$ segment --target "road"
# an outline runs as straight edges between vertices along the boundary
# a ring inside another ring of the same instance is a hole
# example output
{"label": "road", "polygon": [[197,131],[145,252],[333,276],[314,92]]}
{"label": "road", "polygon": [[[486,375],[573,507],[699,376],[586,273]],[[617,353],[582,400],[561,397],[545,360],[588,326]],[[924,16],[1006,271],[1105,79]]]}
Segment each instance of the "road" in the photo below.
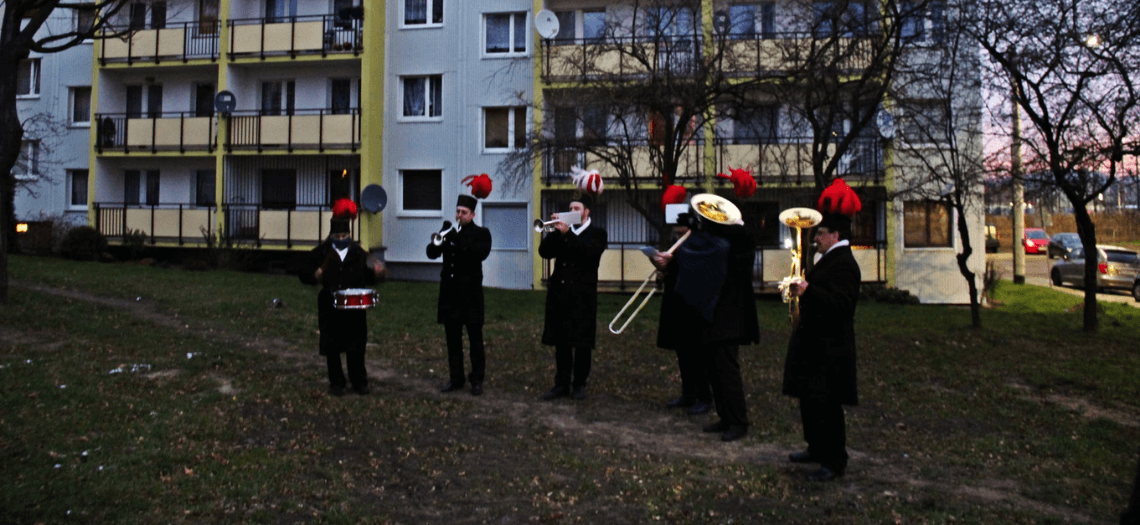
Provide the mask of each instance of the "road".
{"label": "road", "polygon": [[[1047,287],[1079,297],[1085,296],[1083,290],[1070,287],[1054,287],[1049,278],[1049,273],[1056,258],[1051,260],[1044,255],[1026,255],[1025,264],[1025,283],[1033,285]],[[1013,281],[1013,268],[1012,253],[986,254],[987,261],[993,261],[1002,280]],[[1097,294],[1098,301],[1125,303],[1134,306],[1140,306],[1132,297],[1130,291],[1112,289]]]}

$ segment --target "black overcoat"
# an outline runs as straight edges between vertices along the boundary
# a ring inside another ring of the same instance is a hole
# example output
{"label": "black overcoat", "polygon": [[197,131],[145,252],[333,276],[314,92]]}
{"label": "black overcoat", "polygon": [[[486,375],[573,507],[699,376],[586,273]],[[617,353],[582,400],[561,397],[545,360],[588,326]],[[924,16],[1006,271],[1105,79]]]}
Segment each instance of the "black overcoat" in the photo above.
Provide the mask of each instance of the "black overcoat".
{"label": "black overcoat", "polygon": [[800,322],[790,338],[784,372],[783,393],[797,398],[853,405],[858,404],[856,377],[856,349],[854,329],[854,318],[861,280],[861,272],[849,246],[841,246],[833,249],[819,260],[805,278],[809,285],[800,299]]}
{"label": "black overcoat", "polygon": [[320,336],[319,354],[323,355],[353,351],[363,352],[367,342],[366,309],[339,310],[334,307],[333,292],[351,288],[363,288],[376,284],[377,278],[370,264],[370,255],[356,243],[351,244],[342,262],[330,241],[326,240],[311,251],[299,267],[299,279],[306,284],[318,284],[314,274],[318,268],[323,268],[320,284],[322,288],[318,294],[318,321]]}
{"label": "black overcoat", "polygon": [[443,261],[440,277],[440,289],[437,306],[437,322],[441,324],[452,320],[466,324],[484,324],[484,298],[482,284],[483,278],[482,263],[489,255],[492,245],[492,238],[489,230],[472,223],[462,227],[459,232],[452,232],[446,235],[444,242],[439,246],[429,243],[426,249],[427,257],[434,260],[442,255]]}
{"label": "black overcoat", "polygon": [[576,236],[571,230],[564,234],[556,231],[545,236],[539,245],[539,255],[546,259],[555,259],[554,269],[547,284],[548,289],[545,305],[545,319],[542,340],[543,345],[568,346],[579,348],[594,348],[596,344],[598,270],[601,257],[607,245],[607,232],[602,228],[589,225]]}
{"label": "black overcoat", "polygon": [[734,345],[747,345],[759,342],[759,326],[752,282],[752,273],[755,256],[755,246],[750,234],[744,226],[711,225],[712,232],[729,242],[725,278],[718,291],[712,322],[707,321],[698,311],[675,292],[676,281],[685,250],[679,248],[666,268],[665,287],[662,301],[657,343],[657,347],[674,350],[707,346]]}

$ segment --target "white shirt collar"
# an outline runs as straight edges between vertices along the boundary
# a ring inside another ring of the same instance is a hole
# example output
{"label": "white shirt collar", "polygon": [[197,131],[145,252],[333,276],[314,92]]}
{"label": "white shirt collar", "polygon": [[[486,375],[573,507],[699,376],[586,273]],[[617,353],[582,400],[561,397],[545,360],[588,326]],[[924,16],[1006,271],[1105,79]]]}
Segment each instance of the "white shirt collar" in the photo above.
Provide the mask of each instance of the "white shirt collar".
{"label": "white shirt collar", "polygon": [[343,262],[346,257],[349,248],[347,247],[342,250],[337,248],[334,245],[334,249],[338,254],[342,262]]}
{"label": "white shirt collar", "polygon": [[571,226],[570,228],[572,232],[576,235],[580,235],[580,233],[590,225],[591,219],[587,218],[584,222],[577,226]]}
{"label": "white shirt collar", "polygon": [[837,248],[837,247],[846,246],[850,246],[850,244],[849,240],[841,240],[833,244],[829,249],[824,255]]}

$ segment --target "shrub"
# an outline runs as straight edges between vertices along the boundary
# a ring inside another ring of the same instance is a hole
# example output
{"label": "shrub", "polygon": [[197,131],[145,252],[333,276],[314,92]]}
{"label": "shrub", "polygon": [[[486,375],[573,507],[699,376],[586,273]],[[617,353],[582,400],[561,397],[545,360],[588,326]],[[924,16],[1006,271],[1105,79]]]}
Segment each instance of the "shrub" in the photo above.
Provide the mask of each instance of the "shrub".
{"label": "shrub", "polygon": [[104,236],[94,228],[89,226],[81,226],[70,229],[65,235],[60,246],[61,255],[69,259],[87,261],[100,260],[107,247],[107,242]]}
{"label": "shrub", "polygon": [[906,290],[886,286],[879,284],[867,284],[860,287],[860,300],[873,300],[879,303],[914,305],[920,304],[919,299]]}
{"label": "shrub", "polygon": [[147,234],[141,230],[136,229],[123,235],[122,243],[127,249],[128,255],[131,260],[139,259],[146,251],[148,238]]}

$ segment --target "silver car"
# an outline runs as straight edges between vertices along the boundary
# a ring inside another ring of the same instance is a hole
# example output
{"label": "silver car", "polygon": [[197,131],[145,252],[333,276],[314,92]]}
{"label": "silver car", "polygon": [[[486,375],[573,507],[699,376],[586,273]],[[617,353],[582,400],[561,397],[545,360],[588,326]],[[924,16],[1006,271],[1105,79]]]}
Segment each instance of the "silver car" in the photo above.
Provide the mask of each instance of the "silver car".
{"label": "silver car", "polygon": [[[1105,245],[1097,245],[1098,256],[1097,277],[1097,289],[1114,288],[1131,290],[1140,272],[1140,260],[1136,251],[1117,246]],[[1055,263],[1051,271],[1051,280],[1056,287],[1070,284],[1077,287],[1083,286],[1084,278],[1085,250],[1081,247],[1075,247]]]}

